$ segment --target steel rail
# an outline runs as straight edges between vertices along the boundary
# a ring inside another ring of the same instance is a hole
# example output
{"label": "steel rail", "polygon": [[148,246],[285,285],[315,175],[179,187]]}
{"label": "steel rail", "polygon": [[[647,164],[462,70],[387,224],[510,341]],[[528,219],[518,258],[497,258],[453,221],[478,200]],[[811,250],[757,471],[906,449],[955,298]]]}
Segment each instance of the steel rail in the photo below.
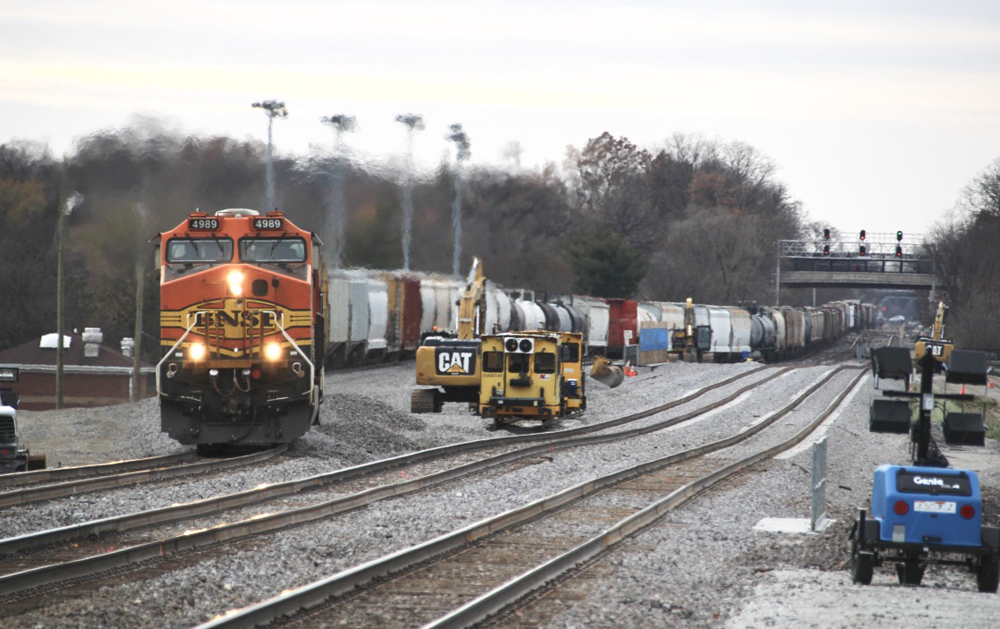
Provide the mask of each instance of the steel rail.
{"label": "steel rail", "polygon": [[346,570],[327,578],[287,592],[268,600],[240,610],[233,611],[199,626],[198,629],[212,629],[254,626],[267,623],[282,616],[289,616],[323,603],[328,599],[348,592],[373,580],[408,568],[416,564],[504,530],[509,529],[556,510],[604,488],[641,475],[724,448],[745,440],[765,429],[793,410],[840,372],[850,368],[840,367],[833,370],[793,400],[764,420],[725,439],[647,462],[604,476],[592,479],[552,495],[429,541]]}
{"label": "steel rail", "polygon": [[71,466],[21,472],[0,475],[0,487],[6,487],[24,484],[100,475],[119,474],[125,472],[159,466],[172,465],[193,459],[198,457],[194,450],[181,453],[102,463]]}
{"label": "steel rail", "polygon": [[275,457],[285,452],[289,445],[284,445],[262,452],[230,458],[201,461],[189,464],[163,468],[148,469],[109,476],[102,476],[16,490],[0,494],[0,507],[25,504],[31,502],[64,497],[97,490],[121,487],[145,482],[214,471],[261,462]]}
{"label": "steel rail", "polygon": [[[689,402],[711,391],[758,372],[753,370],[707,386],[677,400],[634,414],[583,427],[550,433],[483,439],[436,447],[318,475],[197,501],[32,533],[0,540],[0,555],[110,532],[119,532],[136,528],[207,515],[230,509],[290,495],[307,489],[319,487],[424,461],[451,456],[474,450],[543,441],[543,445],[529,450],[518,450],[517,458],[529,456],[557,444],[564,448],[563,441],[571,441],[570,445],[579,445],[587,442],[574,440],[574,436],[595,432],[650,416]],[[722,402],[658,424],[644,432],[651,432],[680,422],[725,403],[748,390],[785,374],[793,368],[784,368],[726,398]],[[414,490],[408,487],[417,480],[385,486],[398,488],[394,493],[374,495],[365,504]],[[511,460],[494,457],[486,460],[483,468],[498,465]],[[466,474],[475,473],[469,465],[453,468]],[[631,434],[612,433],[611,438],[627,438]],[[439,483],[455,479],[451,478],[435,479]]]}

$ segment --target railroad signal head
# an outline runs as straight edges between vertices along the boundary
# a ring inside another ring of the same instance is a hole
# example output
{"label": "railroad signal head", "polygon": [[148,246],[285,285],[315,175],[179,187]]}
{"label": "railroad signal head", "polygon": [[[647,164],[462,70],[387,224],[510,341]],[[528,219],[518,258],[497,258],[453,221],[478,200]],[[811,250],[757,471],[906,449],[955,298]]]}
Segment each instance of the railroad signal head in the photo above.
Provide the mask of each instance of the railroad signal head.
{"label": "railroad signal head", "polygon": [[828,244],[823,246],[823,255],[829,255],[830,251],[830,247]]}
{"label": "railroad signal head", "polygon": [[823,231],[823,237],[826,241],[830,239],[830,229],[826,227]]}
{"label": "railroad signal head", "polygon": [[901,241],[903,238],[903,233],[901,230],[896,232],[896,237],[897,241]]}
{"label": "railroad signal head", "polygon": [[896,257],[902,257],[903,255],[903,251],[901,245],[897,245],[895,249],[895,253]]}
{"label": "railroad signal head", "polygon": [[861,241],[865,241],[866,237],[866,230],[862,229],[861,231],[860,229],[860,239]]}
{"label": "railroad signal head", "polygon": [[859,255],[861,256],[865,256],[866,254],[866,246],[863,244],[859,246]]}

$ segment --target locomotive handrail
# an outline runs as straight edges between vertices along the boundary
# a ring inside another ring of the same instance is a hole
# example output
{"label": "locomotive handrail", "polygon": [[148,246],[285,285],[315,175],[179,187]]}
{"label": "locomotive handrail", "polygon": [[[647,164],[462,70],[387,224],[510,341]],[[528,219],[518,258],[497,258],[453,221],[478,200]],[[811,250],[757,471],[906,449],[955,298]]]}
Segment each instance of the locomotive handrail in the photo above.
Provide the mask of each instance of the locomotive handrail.
{"label": "locomotive handrail", "polygon": [[195,317],[195,322],[190,325],[183,334],[157,364],[156,369],[156,387],[158,396],[162,396],[161,381],[160,370],[163,364],[183,341],[197,323],[197,317]]}
{"label": "locomotive handrail", "polygon": [[307,392],[312,392],[315,388],[315,368],[314,364],[308,357],[294,340],[290,336],[285,329],[283,323],[284,312],[280,313],[280,321],[279,318],[279,313],[273,310],[260,310],[261,313],[267,312],[273,315],[276,326],[282,334],[308,364],[310,372],[309,377],[310,386]]}

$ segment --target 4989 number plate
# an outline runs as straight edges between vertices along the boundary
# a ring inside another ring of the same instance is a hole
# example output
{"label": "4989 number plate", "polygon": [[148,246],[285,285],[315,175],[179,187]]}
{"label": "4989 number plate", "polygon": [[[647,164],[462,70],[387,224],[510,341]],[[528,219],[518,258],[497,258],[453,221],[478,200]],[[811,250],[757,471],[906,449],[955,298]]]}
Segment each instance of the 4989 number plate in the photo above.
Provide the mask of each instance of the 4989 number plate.
{"label": "4989 number plate", "polygon": [[269,218],[263,217],[261,218],[254,218],[252,224],[254,230],[279,230],[283,229],[283,218]]}
{"label": "4989 number plate", "polygon": [[191,230],[204,230],[213,231],[219,229],[219,218],[191,218],[188,222],[188,228]]}

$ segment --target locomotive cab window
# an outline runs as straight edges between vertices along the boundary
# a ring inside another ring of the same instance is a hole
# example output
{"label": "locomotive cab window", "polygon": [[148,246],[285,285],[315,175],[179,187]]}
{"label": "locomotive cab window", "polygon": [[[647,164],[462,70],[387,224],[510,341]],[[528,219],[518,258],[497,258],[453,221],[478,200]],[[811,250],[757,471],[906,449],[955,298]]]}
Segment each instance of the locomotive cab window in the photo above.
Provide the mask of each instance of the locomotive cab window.
{"label": "locomotive cab window", "polygon": [[297,237],[270,238],[264,237],[250,237],[239,240],[240,261],[247,263],[258,264],[272,269],[283,274],[290,275],[299,279],[306,280],[308,275],[308,271],[304,264],[307,260],[307,251],[305,239]]}
{"label": "locomotive cab window", "polygon": [[194,239],[190,238],[173,238],[167,241],[165,253],[166,264],[164,276],[164,281],[170,281],[178,278],[189,272],[197,272],[216,264],[229,262],[232,258],[233,248],[232,239],[207,237]]}
{"label": "locomotive cab window", "polygon": [[555,373],[556,365],[556,358],[554,353],[544,352],[534,354],[534,367],[535,373],[546,374]]}
{"label": "locomotive cab window", "polygon": [[177,238],[169,240],[167,244],[166,259],[167,263],[182,264],[193,264],[227,262],[232,258],[233,242],[228,238],[216,238],[186,239]]}
{"label": "locomotive cab window", "polygon": [[240,240],[240,259],[245,262],[301,263],[306,262],[306,244],[302,238],[245,238]]}

